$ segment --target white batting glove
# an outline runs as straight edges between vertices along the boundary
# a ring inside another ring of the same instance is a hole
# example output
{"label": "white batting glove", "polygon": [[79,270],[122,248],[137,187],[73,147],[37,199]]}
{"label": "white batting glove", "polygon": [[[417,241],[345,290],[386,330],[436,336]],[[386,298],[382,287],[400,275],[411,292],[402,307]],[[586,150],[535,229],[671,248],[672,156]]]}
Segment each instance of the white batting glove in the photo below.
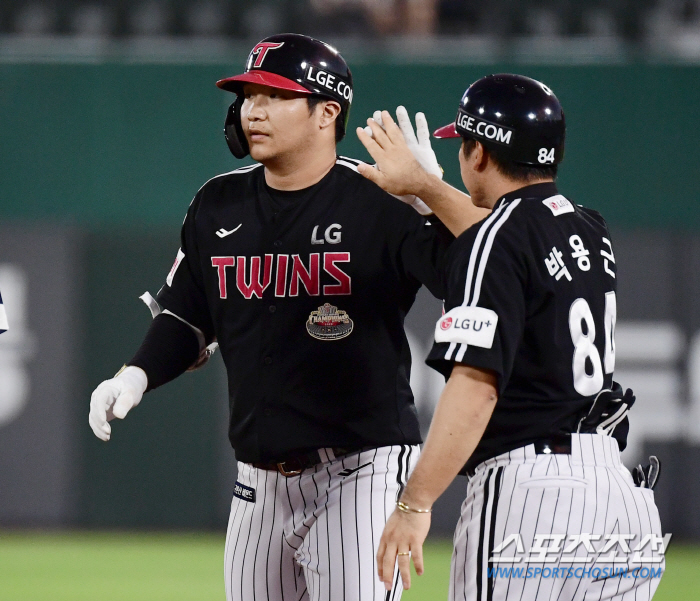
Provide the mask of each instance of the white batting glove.
{"label": "white batting glove", "polygon": [[[404,106],[398,106],[396,110],[397,123],[402,132],[408,148],[410,149],[413,155],[426,172],[433,174],[442,179],[443,175],[443,171],[438,162],[430,141],[430,132],[425,115],[421,112],[416,113],[416,130],[414,131],[408,112]],[[381,116],[381,111],[375,111],[372,118],[376,122],[382,127],[384,127]],[[365,132],[371,137],[373,137],[372,131],[370,127],[366,125]]]}
{"label": "white batting glove", "polygon": [[146,373],[140,368],[133,366],[127,366],[114,377],[101,383],[92,393],[90,405],[89,423],[94,433],[100,440],[107,441],[111,439],[111,427],[108,422],[115,418],[124,419],[130,410],[138,405],[148,385]]}
{"label": "white batting glove", "polygon": [[[443,173],[430,142],[430,133],[425,115],[421,112],[416,113],[416,129],[415,133],[409,116],[404,106],[399,106],[396,110],[397,122],[407,146],[417,161],[425,171],[442,179]],[[422,215],[429,215],[433,212],[420,198],[414,195],[405,195],[401,196],[393,195],[398,199],[411,206]],[[380,111],[375,111],[372,118],[375,122],[384,127]],[[371,128],[367,125],[364,130],[369,136],[373,137]]]}

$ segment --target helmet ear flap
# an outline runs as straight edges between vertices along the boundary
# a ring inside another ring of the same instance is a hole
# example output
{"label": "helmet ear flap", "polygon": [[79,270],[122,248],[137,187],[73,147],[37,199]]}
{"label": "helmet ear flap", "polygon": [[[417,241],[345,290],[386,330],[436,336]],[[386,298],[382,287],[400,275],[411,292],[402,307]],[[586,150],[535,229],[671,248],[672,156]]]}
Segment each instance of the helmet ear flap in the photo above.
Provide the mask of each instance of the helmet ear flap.
{"label": "helmet ear flap", "polygon": [[224,131],[225,138],[230,151],[236,158],[241,159],[245,157],[249,154],[249,145],[244,133],[241,121],[241,109],[244,98],[241,93],[230,106],[228,110],[225,122]]}

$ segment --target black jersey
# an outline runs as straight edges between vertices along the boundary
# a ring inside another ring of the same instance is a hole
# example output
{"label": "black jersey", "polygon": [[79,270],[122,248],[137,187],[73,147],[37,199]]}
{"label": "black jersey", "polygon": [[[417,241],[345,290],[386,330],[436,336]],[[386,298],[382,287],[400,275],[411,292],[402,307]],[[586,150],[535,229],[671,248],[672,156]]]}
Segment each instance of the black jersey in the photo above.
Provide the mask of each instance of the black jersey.
{"label": "black jersey", "polygon": [[438,322],[428,364],[449,377],[454,362],[492,370],[498,374],[499,399],[480,443],[467,464],[467,470],[486,459],[546,437],[576,431],[577,422],[600,390],[611,387],[615,360],[616,282],[615,259],[606,223],[598,212],[575,205],[559,194],[553,183],[531,185],[504,196],[497,202],[491,215],[463,233],[454,243],[447,257],[445,314]]}
{"label": "black jersey", "polygon": [[441,223],[430,222],[359,174],[354,160],[341,158],[321,181],[302,193],[270,194],[261,164],[245,167],[208,181],[193,199],[183,225],[178,259],[157,298],[160,305],[202,331],[207,342],[216,336],[227,368],[231,414],[229,436],[239,460],[247,462],[282,460],[301,450],[328,447],[354,447],[420,443],[419,427],[409,383],[411,357],[403,326],[405,317],[422,283],[437,297],[444,298],[439,264],[453,238]]}

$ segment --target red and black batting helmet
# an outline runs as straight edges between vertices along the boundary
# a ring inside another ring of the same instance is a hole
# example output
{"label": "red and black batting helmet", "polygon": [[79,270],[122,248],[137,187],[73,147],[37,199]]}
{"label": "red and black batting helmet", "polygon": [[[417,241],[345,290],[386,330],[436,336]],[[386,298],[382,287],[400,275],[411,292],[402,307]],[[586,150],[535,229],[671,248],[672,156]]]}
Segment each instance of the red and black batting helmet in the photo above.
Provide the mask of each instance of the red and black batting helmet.
{"label": "red and black batting helmet", "polygon": [[538,81],[521,75],[507,74],[497,74],[483,77],[472,84],[465,92],[460,103],[456,121],[436,130],[433,135],[437,138],[460,137],[477,140],[500,159],[530,166],[556,165],[563,160],[565,140],[565,119],[561,104],[550,88]]}
{"label": "red and black batting helmet", "polygon": [[243,102],[242,88],[244,83],[253,83],[313,95],[317,95],[337,101],[341,107],[340,119],[345,132],[353,96],[351,72],[346,62],[336,49],[324,42],[299,34],[280,34],[263,39],[253,48],[246,62],[244,73],[217,81],[217,87],[237,94],[238,98],[230,107],[227,115],[224,133],[231,152],[238,158],[243,158],[249,151],[240,120],[240,108]]}

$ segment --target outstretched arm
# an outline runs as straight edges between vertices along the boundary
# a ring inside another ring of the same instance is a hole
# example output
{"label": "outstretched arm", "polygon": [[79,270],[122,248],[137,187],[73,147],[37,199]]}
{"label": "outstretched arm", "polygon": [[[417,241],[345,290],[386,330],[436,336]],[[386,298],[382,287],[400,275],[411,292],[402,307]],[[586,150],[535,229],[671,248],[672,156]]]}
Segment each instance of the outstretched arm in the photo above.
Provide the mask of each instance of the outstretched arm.
{"label": "outstretched arm", "polygon": [[460,364],[456,364],[439,400],[425,445],[415,468],[400,499],[404,509],[397,508],[389,518],[381,538],[377,557],[378,575],[389,591],[391,587],[397,557],[404,588],[410,588],[409,551],[413,559],[417,574],[423,574],[422,546],[430,527],[430,513],[426,512],[449,485],[465,464],[480,440],[492,415],[497,399],[497,377],[493,372]]}
{"label": "outstretched arm", "polygon": [[377,169],[366,165],[360,165],[358,169],[362,175],[374,182],[386,191],[397,196],[412,194],[420,198],[450,230],[456,236],[487,216],[489,211],[473,205],[469,196],[459,191],[424,169],[409,148],[408,142],[418,147],[430,146],[428,125],[423,114],[417,113],[415,135],[404,107],[398,107],[397,112],[401,127],[395,123],[388,111],[381,111],[381,126],[375,119],[368,119],[368,125],[372,133],[371,137],[363,128],[357,128],[357,135],[377,164]]}
{"label": "outstretched arm", "polygon": [[204,364],[213,351],[215,337],[214,328],[205,295],[194,224],[204,188],[202,187],[191,203],[181,230],[181,244],[165,284],[155,299],[147,292],[140,297],[150,309],[153,319],[143,342],[135,355],[121,371],[114,377],[101,383],[92,394],[90,405],[89,423],[95,435],[106,442],[111,436],[111,427],[108,422],[114,418],[123,419],[132,408],[138,405],[144,393],[174,379],[187,370],[193,370]]}

